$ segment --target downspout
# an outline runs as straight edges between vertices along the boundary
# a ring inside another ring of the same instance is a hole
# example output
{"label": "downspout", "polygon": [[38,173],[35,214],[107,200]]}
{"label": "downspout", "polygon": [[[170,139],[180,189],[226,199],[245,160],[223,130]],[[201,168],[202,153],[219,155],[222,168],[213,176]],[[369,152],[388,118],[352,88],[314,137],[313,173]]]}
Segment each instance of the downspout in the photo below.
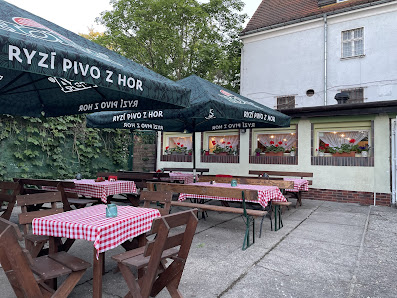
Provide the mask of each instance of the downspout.
{"label": "downspout", "polygon": [[327,106],[327,15],[325,12],[323,16],[324,24],[324,106]]}

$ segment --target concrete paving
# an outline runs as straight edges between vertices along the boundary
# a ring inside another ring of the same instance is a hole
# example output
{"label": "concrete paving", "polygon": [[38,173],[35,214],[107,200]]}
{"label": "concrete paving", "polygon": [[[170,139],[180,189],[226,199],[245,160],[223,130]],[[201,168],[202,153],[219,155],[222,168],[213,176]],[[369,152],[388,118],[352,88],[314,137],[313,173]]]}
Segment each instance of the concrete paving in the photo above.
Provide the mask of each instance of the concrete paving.
{"label": "concrete paving", "polygon": [[[302,207],[286,210],[283,215],[284,227],[278,231],[270,231],[270,223],[268,219],[263,223],[263,236],[245,251],[241,251],[245,226],[241,216],[209,212],[207,220],[200,220],[181,282],[180,289],[185,297],[323,297],[397,297],[396,269],[397,265],[396,240],[397,210],[393,207],[361,206],[357,204],[352,204],[305,200]],[[103,297],[123,297],[127,292],[127,287],[120,273],[112,273],[117,264],[110,259],[111,255],[123,252],[120,247],[106,252],[106,273],[103,277]],[[89,270],[69,297],[92,297],[92,271]],[[93,248],[92,243],[79,239],[69,252],[92,263]],[[15,297],[3,271],[0,271],[1,297]],[[166,290],[160,293],[158,297],[170,297]],[[260,220],[256,220],[256,233],[258,237]],[[11,219],[16,222],[17,210]],[[183,209],[173,208],[172,213]]]}

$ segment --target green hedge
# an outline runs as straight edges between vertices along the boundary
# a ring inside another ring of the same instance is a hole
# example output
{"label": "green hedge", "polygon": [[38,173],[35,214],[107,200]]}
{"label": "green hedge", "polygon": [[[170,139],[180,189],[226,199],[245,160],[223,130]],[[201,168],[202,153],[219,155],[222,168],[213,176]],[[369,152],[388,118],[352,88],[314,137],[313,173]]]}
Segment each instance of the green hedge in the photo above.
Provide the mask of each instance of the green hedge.
{"label": "green hedge", "polygon": [[75,177],[76,173],[82,173],[84,178],[94,178],[97,171],[114,171],[120,169],[127,169],[129,150],[132,141],[130,131],[126,130],[104,129],[90,129],[85,127],[85,116],[83,115],[47,118],[14,117],[2,115],[0,119],[0,180],[10,180],[15,177],[45,178],[52,179],[70,179]]}

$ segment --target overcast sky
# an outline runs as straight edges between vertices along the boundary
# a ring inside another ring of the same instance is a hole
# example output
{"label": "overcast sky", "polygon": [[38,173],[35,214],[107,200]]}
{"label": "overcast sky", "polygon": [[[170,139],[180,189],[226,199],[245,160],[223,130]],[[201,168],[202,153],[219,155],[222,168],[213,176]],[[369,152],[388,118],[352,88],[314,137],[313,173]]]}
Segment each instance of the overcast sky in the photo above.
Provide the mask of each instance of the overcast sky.
{"label": "overcast sky", "polygon": [[[65,2],[61,1],[49,0],[5,0],[8,2],[28,11],[52,22],[58,25],[76,33],[88,33],[88,28],[92,27],[98,31],[104,31],[103,27],[96,24],[95,19],[103,11],[112,9],[108,0],[69,0]],[[261,2],[261,0],[244,0],[245,4],[244,12],[248,14],[250,18]]]}

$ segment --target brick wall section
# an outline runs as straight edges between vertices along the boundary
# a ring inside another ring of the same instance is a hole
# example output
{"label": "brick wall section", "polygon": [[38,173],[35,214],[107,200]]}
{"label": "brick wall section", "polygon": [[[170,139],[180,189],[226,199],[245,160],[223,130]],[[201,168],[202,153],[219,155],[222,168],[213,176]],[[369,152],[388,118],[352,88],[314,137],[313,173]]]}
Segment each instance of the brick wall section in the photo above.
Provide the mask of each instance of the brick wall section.
{"label": "brick wall section", "polygon": [[136,171],[142,171],[146,172],[155,170],[156,158],[156,145],[154,144],[139,144],[135,143],[134,147],[133,170]]}
{"label": "brick wall section", "polygon": [[[302,199],[309,199],[318,200],[339,202],[350,203],[358,203],[364,205],[373,205],[373,192],[362,192],[352,191],[338,190],[320,189],[310,188],[308,192],[302,192]],[[376,205],[391,206],[391,193],[376,193]]]}

